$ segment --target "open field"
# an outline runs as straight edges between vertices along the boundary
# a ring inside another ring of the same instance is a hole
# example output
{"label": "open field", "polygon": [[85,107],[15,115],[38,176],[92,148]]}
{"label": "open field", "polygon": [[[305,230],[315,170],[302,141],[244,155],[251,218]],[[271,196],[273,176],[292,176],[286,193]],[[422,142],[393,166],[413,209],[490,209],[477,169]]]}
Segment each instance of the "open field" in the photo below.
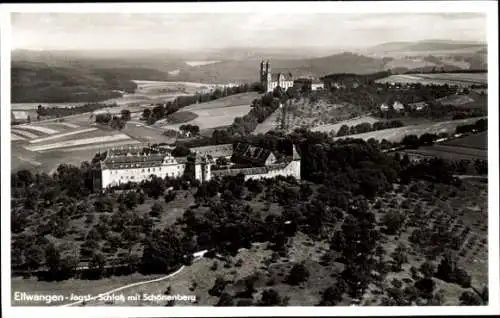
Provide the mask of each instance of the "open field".
{"label": "open field", "polygon": [[462,147],[465,148],[473,148],[478,149],[487,150],[488,146],[488,141],[487,132],[483,132],[481,133],[475,134],[468,136],[444,142],[442,145]]}
{"label": "open field", "polygon": [[226,107],[207,109],[209,108],[205,108],[198,110],[191,110],[189,111],[199,116],[193,120],[184,123],[176,124],[171,124],[163,125],[162,128],[169,129],[174,129],[178,130],[181,125],[186,124],[196,125],[200,127],[200,130],[208,129],[222,126],[226,126],[231,125],[236,117],[241,117],[245,115],[250,111],[251,107],[250,105],[240,105],[238,106]]}
{"label": "open field", "polygon": [[488,160],[487,143],[487,132],[476,134],[439,143],[431,146],[421,147],[417,149],[407,149],[402,152],[411,156],[422,157],[436,157],[451,160],[470,160],[472,161],[477,159],[484,160]]}
{"label": "open field", "polygon": [[58,139],[63,137],[72,136],[78,134],[86,133],[89,132],[97,130],[98,129],[94,127],[92,128],[88,128],[80,130],[70,131],[70,132],[53,135],[46,137],[39,138],[31,140],[30,139],[30,143],[37,143],[44,142],[50,140]]}
{"label": "open field", "polygon": [[447,121],[436,123],[431,123],[418,125],[414,125],[377,131],[340,137],[335,137],[335,139],[348,138],[358,138],[366,140],[373,138],[379,140],[385,139],[392,142],[399,142],[407,135],[415,135],[419,136],[425,133],[434,133],[436,134],[445,132],[448,133],[454,133],[457,125],[472,124],[481,118],[469,118],[460,120]]}
{"label": "open field", "polygon": [[446,84],[450,85],[469,86],[473,84],[487,84],[487,73],[437,73],[433,74],[406,74],[392,75],[386,78],[380,79],[375,82],[380,83],[420,83],[424,85],[431,85],[429,84],[442,85]]}
{"label": "open field", "polygon": [[256,92],[245,92],[247,93],[242,93],[229,96],[221,98],[208,102],[198,104],[194,104],[183,108],[182,111],[195,111],[211,109],[231,107],[245,105],[251,105],[252,101],[260,96],[260,94]]}
{"label": "open field", "polygon": [[449,160],[477,160],[475,159],[487,160],[487,151],[478,149],[465,148],[453,146],[438,145],[423,147],[416,149],[407,149],[402,152],[410,155],[429,158],[436,157]]}
{"label": "open field", "polygon": [[73,164],[79,166],[82,161],[88,161],[92,159],[96,152],[114,146],[121,146],[133,144],[152,142],[165,142],[169,139],[162,135],[163,130],[158,128],[143,126],[138,127],[133,123],[127,123],[126,127],[121,131],[114,130],[107,126],[97,125],[85,113],[74,116],[66,117],[57,121],[45,121],[33,123],[29,125],[17,125],[12,127],[11,132],[12,143],[11,164],[12,170],[25,169],[33,169],[46,172],[52,171],[61,163]]}
{"label": "open field", "polygon": [[173,124],[186,123],[195,119],[199,116],[198,115],[192,112],[188,111],[178,111],[170,115],[168,115],[167,120],[168,123]]}
{"label": "open field", "polygon": [[354,126],[363,123],[368,123],[372,124],[382,120],[369,116],[363,116],[361,117],[355,118],[343,121],[341,121],[335,124],[330,124],[318,126],[311,129],[311,131],[325,132],[329,132],[333,131],[337,132],[343,125],[352,126]]}
{"label": "open field", "polygon": [[109,136],[97,137],[81,139],[74,140],[70,140],[49,144],[44,145],[30,146],[24,147],[28,150],[33,151],[43,151],[62,148],[92,144],[101,144],[128,139],[131,138],[124,134],[114,134],[116,135]]}

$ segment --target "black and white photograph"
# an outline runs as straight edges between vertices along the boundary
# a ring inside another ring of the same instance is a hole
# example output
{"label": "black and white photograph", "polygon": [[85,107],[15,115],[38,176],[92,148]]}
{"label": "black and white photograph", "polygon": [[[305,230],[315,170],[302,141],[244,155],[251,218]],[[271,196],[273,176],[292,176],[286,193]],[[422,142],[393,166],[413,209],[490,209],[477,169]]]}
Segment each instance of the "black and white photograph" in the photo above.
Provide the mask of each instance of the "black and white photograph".
{"label": "black and white photograph", "polygon": [[272,2],[121,4],[59,4],[1,5],[2,92],[2,303],[8,316],[61,314],[69,317],[234,315],[352,315],[499,314],[498,169],[498,13],[495,1],[393,2]]}

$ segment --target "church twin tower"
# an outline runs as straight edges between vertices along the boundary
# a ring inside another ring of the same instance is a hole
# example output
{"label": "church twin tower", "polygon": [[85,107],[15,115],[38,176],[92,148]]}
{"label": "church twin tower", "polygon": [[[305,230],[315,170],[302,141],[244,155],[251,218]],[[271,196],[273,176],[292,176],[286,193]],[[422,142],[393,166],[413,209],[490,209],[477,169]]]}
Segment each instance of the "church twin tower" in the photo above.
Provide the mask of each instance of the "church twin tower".
{"label": "church twin tower", "polygon": [[260,66],[260,82],[266,91],[266,92],[270,92],[274,90],[278,86],[285,90],[289,88],[289,87],[293,87],[293,78],[291,73],[286,74],[280,73],[273,74],[271,70],[271,66],[269,60],[265,61],[261,61]]}

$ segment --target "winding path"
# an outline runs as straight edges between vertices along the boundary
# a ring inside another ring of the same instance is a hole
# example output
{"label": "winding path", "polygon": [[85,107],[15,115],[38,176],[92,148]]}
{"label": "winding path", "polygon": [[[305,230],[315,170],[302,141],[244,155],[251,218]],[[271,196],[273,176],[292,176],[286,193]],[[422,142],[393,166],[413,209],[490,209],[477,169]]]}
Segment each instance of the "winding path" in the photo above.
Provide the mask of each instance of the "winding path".
{"label": "winding path", "polygon": [[[180,273],[186,266],[183,265],[176,271],[165,276],[156,279],[138,282],[119,287],[109,291],[102,293],[91,298],[90,299],[82,300],[71,303],[60,305],[60,307],[68,307],[80,304],[84,302],[91,301],[103,296],[123,290],[129,288],[133,287],[147,284],[160,281],[165,280],[174,276]],[[206,251],[202,251],[193,254],[194,258],[193,262],[202,258]]]}

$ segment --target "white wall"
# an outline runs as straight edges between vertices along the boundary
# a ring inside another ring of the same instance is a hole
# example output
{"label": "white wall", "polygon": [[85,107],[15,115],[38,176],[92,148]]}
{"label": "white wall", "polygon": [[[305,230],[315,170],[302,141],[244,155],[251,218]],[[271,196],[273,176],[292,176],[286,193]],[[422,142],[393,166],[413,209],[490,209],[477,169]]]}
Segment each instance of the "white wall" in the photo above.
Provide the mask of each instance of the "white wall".
{"label": "white wall", "polygon": [[276,170],[273,170],[265,174],[247,175],[245,175],[245,180],[251,179],[255,179],[272,178],[279,176],[293,176],[298,180],[300,180],[301,176],[300,161],[296,160],[289,163],[285,168]]}
{"label": "white wall", "polygon": [[181,176],[184,174],[185,166],[184,164],[179,164],[175,164],[163,165],[158,167],[144,168],[113,169],[104,169],[101,174],[102,180],[102,187],[103,189],[111,185],[117,185],[121,183],[136,182],[140,182],[148,179],[151,175],[155,175],[161,178],[165,178],[167,176],[176,178]]}

